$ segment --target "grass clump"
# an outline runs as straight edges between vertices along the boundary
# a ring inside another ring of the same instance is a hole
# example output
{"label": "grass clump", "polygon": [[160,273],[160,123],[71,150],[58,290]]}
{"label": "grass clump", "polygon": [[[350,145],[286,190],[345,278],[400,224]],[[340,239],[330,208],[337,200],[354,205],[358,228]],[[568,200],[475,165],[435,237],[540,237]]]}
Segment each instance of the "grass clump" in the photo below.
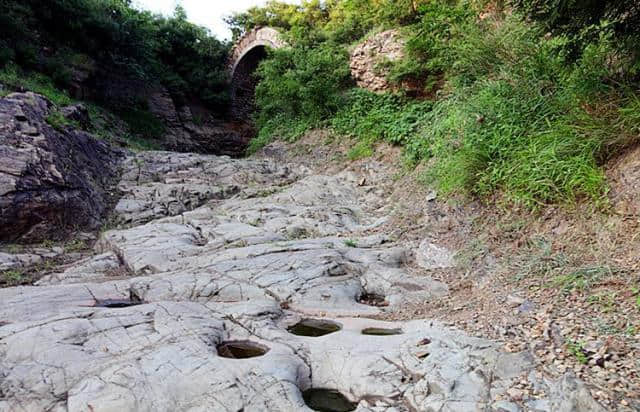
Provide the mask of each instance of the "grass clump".
{"label": "grass clump", "polygon": [[352,248],[356,248],[357,247],[357,243],[355,240],[351,239],[345,239],[344,242],[345,246]]}
{"label": "grass clump", "polygon": [[55,129],[59,131],[64,131],[66,127],[70,126],[73,122],[67,119],[61,112],[55,110],[49,114],[46,119],[46,122]]}
{"label": "grass clump", "polygon": [[18,285],[24,282],[24,278],[25,276],[23,272],[19,270],[14,269],[10,270],[0,271],[0,279],[1,283],[3,283],[7,286],[13,286]]}
{"label": "grass clump", "polygon": [[409,100],[400,95],[388,94],[377,94],[361,89],[354,89],[348,93],[345,103],[331,120],[331,126],[340,134],[356,137],[361,141],[371,143],[377,141],[385,141],[392,144],[407,144],[419,129],[427,114],[431,110],[432,102],[419,102]]}
{"label": "grass clump", "polygon": [[553,282],[554,287],[557,287],[561,289],[563,293],[569,293],[574,290],[583,291],[590,289],[607,276],[613,275],[615,273],[613,269],[607,266],[595,266],[593,267],[588,267],[580,268],[568,274],[557,276]]}
{"label": "grass clump", "polygon": [[360,141],[348,151],[347,156],[348,159],[354,161],[360,159],[371,157],[374,153],[373,143],[369,141]]}
{"label": "grass clump", "polygon": [[17,90],[29,90],[44,96],[57,105],[62,106],[71,104],[72,100],[67,93],[57,88],[52,80],[48,77],[39,73],[28,73],[22,71],[14,65],[8,65],[0,70],[0,83],[6,85],[8,89]]}

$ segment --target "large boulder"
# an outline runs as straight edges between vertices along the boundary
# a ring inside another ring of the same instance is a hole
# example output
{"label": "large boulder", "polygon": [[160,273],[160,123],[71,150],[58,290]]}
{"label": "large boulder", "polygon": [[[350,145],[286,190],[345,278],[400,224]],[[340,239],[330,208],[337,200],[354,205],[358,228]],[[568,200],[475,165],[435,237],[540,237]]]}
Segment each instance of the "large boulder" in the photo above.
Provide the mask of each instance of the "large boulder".
{"label": "large boulder", "polygon": [[389,63],[395,62],[401,60],[405,54],[405,41],[397,30],[388,30],[370,37],[356,47],[351,54],[350,69],[351,67],[351,74],[359,87],[375,92],[382,92],[389,91],[393,89],[387,78],[389,73]]}
{"label": "large boulder", "polygon": [[640,147],[635,147],[625,153],[608,164],[607,176],[610,187],[609,197],[617,213],[631,217],[640,215]]}
{"label": "large boulder", "polygon": [[[18,241],[33,242],[64,237],[72,229],[95,229],[100,226],[115,196],[114,183],[117,183],[119,164],[123,154],[89,134],[65,125],[63,112],[57,112],[51,102],[39,95],[30,92],[11,94],[0,100],[0,241]],[[55,128],[48,123],[55,124]]]}

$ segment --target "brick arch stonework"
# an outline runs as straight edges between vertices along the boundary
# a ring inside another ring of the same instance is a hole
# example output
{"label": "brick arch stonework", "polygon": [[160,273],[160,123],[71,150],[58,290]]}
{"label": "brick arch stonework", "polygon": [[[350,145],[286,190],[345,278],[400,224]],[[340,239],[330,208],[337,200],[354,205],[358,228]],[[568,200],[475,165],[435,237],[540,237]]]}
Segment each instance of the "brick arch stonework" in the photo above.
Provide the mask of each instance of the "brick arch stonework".
{"label": "brick arch stonework", "polygon": [[248,117],[254,110],[255,89],[257,81],[253,75],[261,60],[265,58],[267,54],[267,49],[278,49],[286,46],[286,44],[281,38],[279,32],[274,29],[267,27],[263,27],[251,31],[244,35],[236,44],[232,52],[229,65],[231,89],[231,115],[237,118],[244,119]]}

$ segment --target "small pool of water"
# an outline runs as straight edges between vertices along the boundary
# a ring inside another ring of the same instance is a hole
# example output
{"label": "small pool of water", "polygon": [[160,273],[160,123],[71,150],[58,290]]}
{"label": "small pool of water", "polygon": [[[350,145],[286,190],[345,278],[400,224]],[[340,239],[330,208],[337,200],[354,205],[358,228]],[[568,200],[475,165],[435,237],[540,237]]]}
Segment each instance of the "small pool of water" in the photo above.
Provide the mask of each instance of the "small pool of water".
{"label": "small pool of water", "polygon": [[227,341],[217,345],[217,351],[219,356],[234,359],[244,359],[262,356],[268,352],[269,348],[254,342],[248,341]]}
{"label": "small pool of water", "polygon": [[101,299],[95,301],[94,307],[109,308],[124,308],[143,304],[144,302],[139,300],[125,299]]}
{"label": "small pool of water", "polygon": [[402,329],[396,328],[392,329],[380,328],[364,328],[361,333],[364,335],[383,336],[399,335],[403,333]]}
{"label": "small pool of water", "polygon": [[327,412],[347,412],[355,410],[358,404],[350,401],[341,393],[337,390],[320,388],[311,388],[303,392],[303,397],[305,402],[308,407],[316,411]]}
{"label": "small pool of water", "polygon": [[326,320],[316,319],[304,319],[287,329],[291,333],[299,336],[318,337],[330,334],[338,331],[342,329],[341,325],[335,322]]}

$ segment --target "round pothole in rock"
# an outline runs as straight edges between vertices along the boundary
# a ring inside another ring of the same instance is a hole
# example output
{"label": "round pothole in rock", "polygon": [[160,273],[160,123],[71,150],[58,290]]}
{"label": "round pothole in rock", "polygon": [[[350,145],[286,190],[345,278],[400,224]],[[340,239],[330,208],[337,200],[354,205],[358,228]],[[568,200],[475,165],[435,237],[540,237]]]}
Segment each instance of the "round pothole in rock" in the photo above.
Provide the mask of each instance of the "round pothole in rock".
{"label": "round pothole in rock", "polygon": [[249,341],[227,341],[217,345],[217,351],[219,356],[234,359],[243,359],[257,357],[265,355],[269,351],[268,347]]}
{"label": "round pothole in rock", "polygon": [[108,308],[112,309],[117,308],[124,308],[143,304],[144,302],[139,300],[125,299],[103,299],[95,301],[94,307]]}
{"label": "round pothole in rock", "polygon": [[390,304],[386,301],[386,297],[382,295],[370,293],[365,293],[367,294],[362,294],[358,300],[359,303],[371,306],[380,307],[384,307]]}
{"label": "round pothole in rock", "polygon": [[358,404],[350,401],[341,393],[337,390],[320,388],[311,388],[303,392],[303,398],[307,406],[315,411],[328,412],[343,412],[354,411],[357,407]]}
{"label": "round pothole in rock", "polygon": [[316,319],[304,319],[294,325],[289,327],[287,330],[294,335],[312,337],[318,337],[330,334],[341,330],[341,325],[332,321]]}
{"label": "round pothole in rock", "polygon": [[363,329],[361,333],[364,335],[381,336],[386,336],[399,335],[403,333],[403,331],[399,328],[392,328],[394,329],[386,328],[377,328],[373,327],[371,328],[367,328]]}

